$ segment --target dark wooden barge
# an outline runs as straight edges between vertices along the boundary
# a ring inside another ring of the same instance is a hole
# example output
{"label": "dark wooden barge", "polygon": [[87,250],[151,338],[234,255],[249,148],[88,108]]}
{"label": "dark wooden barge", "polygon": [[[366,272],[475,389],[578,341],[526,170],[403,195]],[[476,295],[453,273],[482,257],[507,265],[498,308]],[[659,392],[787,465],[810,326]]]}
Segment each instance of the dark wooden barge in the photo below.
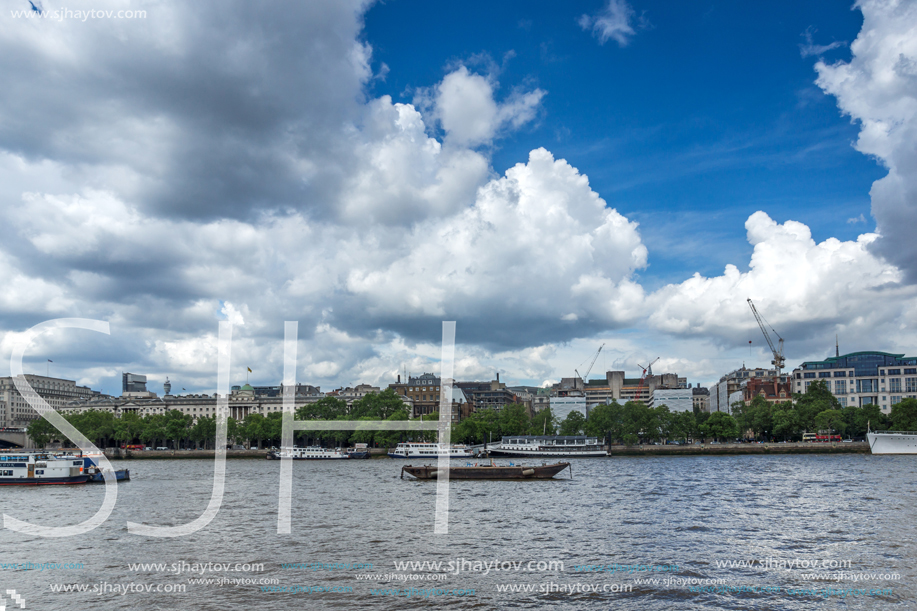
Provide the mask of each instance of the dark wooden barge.
{"label": "dark wooden barge", "polygon": [[[570,468],[570,463],[561,462],[556,464],[536,466],[524,465],[502,466],[493,465],[471,466],[455,466],[449,467],[448,479],[463,480],[521,480],[550,479],[565,469]],[[406,473],[420,480],[436,480],[442,472],[436,465],[415,466],[407,465],[402,468],[401,478]]]}

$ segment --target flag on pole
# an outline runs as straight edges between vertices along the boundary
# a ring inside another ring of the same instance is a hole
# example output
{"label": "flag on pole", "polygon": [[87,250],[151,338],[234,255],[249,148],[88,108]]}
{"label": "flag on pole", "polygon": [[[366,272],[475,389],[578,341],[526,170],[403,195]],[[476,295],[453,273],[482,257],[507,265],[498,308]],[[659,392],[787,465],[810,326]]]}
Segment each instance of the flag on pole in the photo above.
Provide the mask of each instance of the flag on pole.
{"label": "flag on pole", "polygon": [[48,359],[49,364],[50,362],[54,362],[50,359]]}
{"label": "flag on pole", "polygon": [[253,371],[249,368],[247,368],[248,372],[250,373]]}

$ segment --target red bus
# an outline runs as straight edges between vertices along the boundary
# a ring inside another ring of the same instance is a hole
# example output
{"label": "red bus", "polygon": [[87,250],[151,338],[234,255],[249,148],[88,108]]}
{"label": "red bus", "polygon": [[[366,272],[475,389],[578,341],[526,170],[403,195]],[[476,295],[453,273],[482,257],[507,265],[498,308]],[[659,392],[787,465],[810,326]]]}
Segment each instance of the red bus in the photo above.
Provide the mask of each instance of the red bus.
{"label": "red bus", "polygon": [[843,438],[839,435],[817,434],[814,441],[819,442],[841,442]]}
{"label": "red bus", "polygon": [[128,445],[122,444],[120,449],[133,450],[143,450],[145,446],[141,444],[142,445]]}

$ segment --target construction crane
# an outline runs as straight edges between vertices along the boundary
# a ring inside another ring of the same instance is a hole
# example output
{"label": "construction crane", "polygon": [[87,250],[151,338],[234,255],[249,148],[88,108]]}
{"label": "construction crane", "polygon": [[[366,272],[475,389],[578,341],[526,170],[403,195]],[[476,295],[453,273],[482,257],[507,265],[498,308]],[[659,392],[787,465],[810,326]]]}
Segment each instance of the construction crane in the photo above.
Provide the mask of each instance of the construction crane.
{"label": "construction crane", "polygon": [[575,369],[576,374],[583,380],[584,390],[587,383],[588,376],[605,344],[603,343],[598,349],[593,357],[588,369],[587,368],[585,376],[579,374],[578,370]]}
{"label": "construction crane", "polygon": [[[785,359],[783,355],[784,341],[774,329],[763,318],[757,310],[750,297],[747,301],[763,333],[767,343],[775,358],[770,362],[774,365],[776,372],[776,378],[780,379],[781,371],[785,363]],[[779,339],[777,346],[776,348],[767,329],[769,325],[774,334]]]}
{"label": "construction crane", "polygon": [[647,375],[652,376],[652,365],[658,361],[661,357],[657,357],[649,363],[648,366],[644,367],[638,364],[642,371],[640,382],[638,386],[637,393],[637,398],[639,399],[642,393]]}

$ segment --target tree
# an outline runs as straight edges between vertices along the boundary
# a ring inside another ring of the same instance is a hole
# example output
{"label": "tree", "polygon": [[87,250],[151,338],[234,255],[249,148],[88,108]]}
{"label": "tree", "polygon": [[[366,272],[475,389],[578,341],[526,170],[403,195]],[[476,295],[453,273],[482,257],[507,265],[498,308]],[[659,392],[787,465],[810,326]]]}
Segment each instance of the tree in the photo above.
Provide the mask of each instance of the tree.
{"label": "tree", "polygon": [[508,403],[499,410],[498,417],[498,427],[502,436],[517,435],[524,435],[530,426],[530,420],[528,416],[524,405],[516,403]]}
{"label": "tree", "polygon": [[586,417],[580,412],[576,410],[572,410],[567,416],[560,425],[560,435],[572,436],[581,435],[586,423]]}
{"label": "tree", "polygon": [[257,440],[256,447],[260,446],[261,439],[266,436],[265,425],[266,419],[261,413],[249,413],[245,418],[242,425],[243,433],[243,437],[249,440],[249,444],[251,447],[251,440]]}
{"label": "tree", "polygon": [[639,439],[641,435],[645,435],[644,439],[649,438],[654,435],[653,428],[654,423],[650,422],[649,414],[649,410],[642,402],[636,401],[627,401],[622,409],[621,416],[621,436],[627,441],[629,435]]}
{"label": "tree", "polygon": [[836,432],[842,435],[846,428],[846,424],[844,420],[844,414],[841,410],[830,409],[819,413],[815,418],[814,423],[818,430],[827,430],[830,434]]}
{"label": "tree", "polygon": [[[391,430],[393,431],[377,431],[374,436],[377,446],[382,447],[394,447],[401,441],[404,431]],[[405,405],[385,419],[388,421],[405,421],[409,419],[409,414]],[[436,442],[437,431],[422,431],[420,437],[432,442]],[[439,414],[434,412],[424,419],[435,422],[439,420]]]}
{"label": "tree", "polygon": [[190,433],[190,438],[195,441],[198,447],[202,445],[206,450],[211,442],[215,443],[216,433],[216,420],[215,416],[201,416],[194,424]]}
{"label": "tree", "polygon": [[122,413],[122,417],[115,422],[113,437],[117,440],[125,444],[129,444],[140,437],[145,427],[143,419],[134,412]]}
{"label": "tree", "polygon": [[735,420],[731,415],[724,412],[713,412],[702,427],[702,431],[706,434],[713,437],[718,440],[722,438],[736,437],[738,428]]}
{"label": "tree", "polygon": [[772,413],[773,435],[782,437],[785,440],[790,437],[798,434],[800,430],[798,415],[792,404],[786,403],[776,407]]}
{"label": "tree", "polygon": [[677,435],[677,417],[675,413],[671,412],[667,406],[663,404],[650,410],[657,428],[660,439],[667,440]]}
{"label": "tree", "polygon": [[37,448],[44,448],[58,433],[57,429],[49,422],[43,418],[39,417],[31,421],[27,427],[26,431],[28,436]]}
{"label": "tree", "polygon": [[188,436],[191,424],[193,421],[193,416],[184,414],[178,410],[171,410],[165,414],[164,428],[166,432],[167,438],[174,442],[174,449],[179,449],[182,440]]}
{"label": "tree", "polygon": [[615,401],[608,404],[601,404],[593,407],[589,412],[584,429],[587,435],[603,438],[609,443],[617,439],[622,439],[624,434],[622,421],[623,411],[622,406]]}
{"label": "tree", "polygon": [[549,406],[540,410],[533,416],[528,432],[529,435],[557,435],[557,420]]}
{"label": "tree", "polygon": [[358,418],[370,417],[377,420],[383,420],[388,419],[391,415],[400,410],[405,408],[405,404],[401,397],[392,388],[387,388],[381,392],[368,394],[361,398],[353,401],[349,413],[351,417]]}
{"label": "tree", "polygon": [[235,418],[229,417],[227,420],[227,440],[230,445],[234,444],[237,438],[241,437],[239,422]]}
{"label": "tree", "polygon": [[800,425],[805,430],[815,429],[815,417],[826,410],[841,410],[842,406],[830,391],[823,380],[813,381],[804,394],[794,394],[795,405]]}
{"label": "tree", "polygon": [[892,406],[890,417],[892,429],[899,431],[913,431],[917,430],[917,399],[907,398]]}

